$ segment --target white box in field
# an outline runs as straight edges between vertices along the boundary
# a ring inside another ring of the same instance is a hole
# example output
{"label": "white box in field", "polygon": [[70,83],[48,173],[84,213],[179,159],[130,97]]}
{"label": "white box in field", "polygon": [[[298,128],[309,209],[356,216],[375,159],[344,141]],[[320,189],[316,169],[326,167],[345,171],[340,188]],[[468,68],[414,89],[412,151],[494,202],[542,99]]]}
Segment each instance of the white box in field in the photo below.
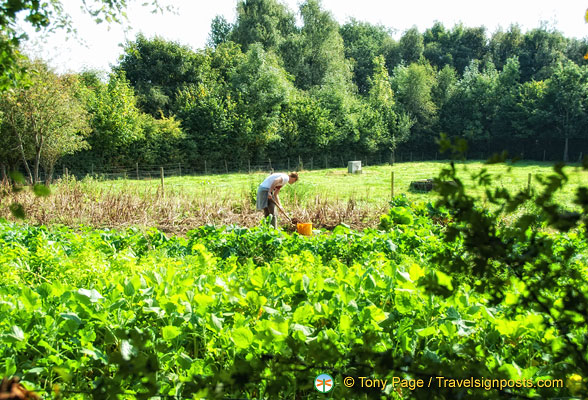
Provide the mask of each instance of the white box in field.
{"label": "white box in field", "polygon": [[361,165],[361,161],[349,161],[348,164],[348,173],[360,173],[362,172]]}

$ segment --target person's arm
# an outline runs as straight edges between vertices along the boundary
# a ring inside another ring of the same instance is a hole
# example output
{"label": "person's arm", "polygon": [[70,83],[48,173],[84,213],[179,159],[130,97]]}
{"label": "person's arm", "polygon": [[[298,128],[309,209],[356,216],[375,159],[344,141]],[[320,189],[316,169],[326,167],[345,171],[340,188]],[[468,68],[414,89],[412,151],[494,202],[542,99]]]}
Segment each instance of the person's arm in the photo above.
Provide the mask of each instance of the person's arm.
{"label": "person's arm", "polygon": [[282,208],[282,206],[279,198],[278,195],[280,191],[283,186],[281,186],[276,189],[273,197],[275,198],[275,202]]}
{"label": "person's arm", "polygon": [[[283,182],[283,178],[281,177],[276,179],[272,182],[272,183],[268,192],[268,199],[272,199],[273,201],[275,198],[275,202],[281,206],[279,202],[278,194],[280,190],[287,182]],[[278,187],[279,182],[283,183],[283,185]],[[280,180],[278,183],[278,179]]]}

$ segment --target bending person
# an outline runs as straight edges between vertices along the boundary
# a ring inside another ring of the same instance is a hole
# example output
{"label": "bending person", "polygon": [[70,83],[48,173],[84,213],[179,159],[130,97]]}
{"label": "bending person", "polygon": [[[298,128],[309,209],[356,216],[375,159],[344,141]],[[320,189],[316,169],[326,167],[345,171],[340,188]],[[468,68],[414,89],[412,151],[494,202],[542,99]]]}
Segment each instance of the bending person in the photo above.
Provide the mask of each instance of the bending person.
{"label": "bending person", "polygon": [[280,190],[287,184],[294,184],[298,179],[298,173],[291,173],[288,175],[284,173],[274,173],[266,178],[260,185],[257,192],[257,210],[259,211],[263,210],[265,218],[271,214],[272,218],[271,223],[274,228],[277,228],[277,219],[276,206],[286,215],[282,207],[279,197]]}

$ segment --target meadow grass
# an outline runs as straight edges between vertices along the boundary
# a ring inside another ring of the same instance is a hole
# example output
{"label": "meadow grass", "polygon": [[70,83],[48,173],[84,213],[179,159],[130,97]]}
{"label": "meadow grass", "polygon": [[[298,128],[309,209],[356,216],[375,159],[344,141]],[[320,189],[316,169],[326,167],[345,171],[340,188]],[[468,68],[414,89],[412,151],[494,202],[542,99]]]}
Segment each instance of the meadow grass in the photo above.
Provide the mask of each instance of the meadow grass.
{"label": "meadow grass", "polygon": [[[88,177],[81,180],[70,179],[58,181],[51,186],[52,196],[40,199],[28,191],[11,194],[0,196],[0,218],[12,219],[9,207],[13,201],[23,205],[29,222],[35,224],[61,224],[69,226],[86,225],[99,228],[118,228],[132,226],[149,227],[153,226],[170,233],[181,233],[205,224],[252,226],[260,223],[263,214],[255,211],[255,198],[258,185],[269,172],[250,173],[243,173],[173,177],[166,178],[163,192],[160,179],[132,180],[128,179],[102,180]],[[302,222],[312,222],[316,227],[330,229],[343,222],[356,229],[377,226],[380,215],[387,211],[391,197],[391,171],[395,176],[394,195],[405,195],[412,201],[434,202],[437,198],[436,192],[415,192],[408,189],[411,181],[437,177],[441,168],[449,166],[447,162],[412,162],[393,165],[365,167],[362,174],[348,174],[346,168],[300,171],[300,182],[284,187],[280,196],[286,211]],[[484,198],[484,188],[478,186],[472,176],[486,168],[493,177],[493,187],[505,187],[512,193],[527,188],[529,172],[533,176],[532,189],[541,190],[538,179],[553,174],[553,166],[548,163],[521,162],[511,167],[504,165],[485,165],[481,162],[472,161],[456,164],[469,193]],[[555,197],[563,206],[572,207],[576,188],[581,185],[588,186],[588,173],[577,167],[571,166],[565,168],[570,184]],[[295,229],[280,216],[282,228]]]}
{"label": "meadow grass", "polygon": [[[282,204],[306,205],[314,202],[317,197],[327,201],[353,201],[363,204],[379,205],[388,202],[391,197],[391,172],[394,171],[394,195],[404,194],[412,200],[419,201],[434,201],[435,193],[416,192],[409,190],[410,181],[437,177],[441,168],[448,166],[448,162],[411,162],[392,165],[364,167],[362,174],[348,174],[346,169],[337,168],[307,171],[300,171],[300,179],[296,184],[287,186],[281,191]],[[172,177],[165,178],[165,192],[171,195],[181,193],[187,196],[194,196],[227,201],[238,201],[248,196],[254,199],[257,187],[270,172],[257,172],[252,174],[242,173]],[[485,167],[494,177],[494,186],[507,188],[510,192],[527,188],[528,174],[532,173],[532,186],[535,190],[540,188],[538,177],[547,176],[553,173],[553,163],[520,162],[510,166],[502,164],[486,165],[478,160],[456,164],[460,175],[473,193],[482,196],[484,191],[473,180],[471,176]],[[157,192],[161,187],[159,178],[144,180],[118,180],[92,181],[91,185],[116,191]],[[559,199],[568,206],[572,203],[575,188],[580,185],[588,185],[588,173],[575,166],[569,166],[564,169],[569,175],[570,184],[559,195]]]}

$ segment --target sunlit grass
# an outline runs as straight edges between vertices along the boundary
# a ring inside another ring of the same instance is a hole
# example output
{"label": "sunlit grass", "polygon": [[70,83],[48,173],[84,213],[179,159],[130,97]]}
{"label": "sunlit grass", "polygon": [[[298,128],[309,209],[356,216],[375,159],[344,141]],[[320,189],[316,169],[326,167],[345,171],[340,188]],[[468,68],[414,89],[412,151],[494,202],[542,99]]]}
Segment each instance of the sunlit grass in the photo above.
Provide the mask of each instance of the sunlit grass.
{"label": "sunlit grass", "polygon": [[[373,166],[365,167],[362,174],[348,174],[345,168],[335,168],[300,172],[300,180],[293,186],[288,186],[282,190],[281,197],[284,204],[288,202],[303,205],[314,202],[317,197],[329,201],[354,201],[361,204],[381,205],[391,199],[391,172],[394,171],[394,195],[405,194],[412,200],[425,201],[434,201],[435,193],[420,193],[409,190],[410,181],[437,177],[441,168],[448,166],[448,162],[414,162],[412,163],[398,163],[393,166]],[[165,178],[165,193],[171,195],[180,193],[183,195],[238,201],[247,196],[254,197],[257,187],[269,173],[248,173],[170,177]],[[525,189],[528,184],[528,175],[532,174],[532,188],[538,191],[541,187],[537,179],[553,173],[553,165],[549,163],[533,162],[519,162],[512,166],[502,165],[487,165],[477,161],[456,164],[461,177],[475,195],[483,196],[484,190],[475,183],[471,176],[485,167],[494,177],[494,187],[503,187],[511,191]],[[92,181],[91,185],[117,190],[144,192],[157,192],[161,185],[160,179],[148,180],[118,180]],[[565,204],[570,205],[574,197],[574,190],[579,184],[588,185],[588,173],[576,167],[570,166],[564,169],[569,176],[570,185],[556,197]]]}
{"label": "sunlit grass", "polygon": [[[258,225],[263,215],[255,210],[257,186],[269,173],[166,177],[163,190],[160,179],[128,180],[101,180],[89,177],[80,180],[70,179],[55,182],[51,187],[53,195],[38,199],[29,191],[10,194],[0,205],[0,218],[13,219],[8,205],[14,201],[22,204],[29,222],[35,224],[63,224],[69,226],[86,225],[96,227],[154,226],[167,232],[183,232],[205,224],[252,226]],[[342,222],[356,229],[377,226],[380,216],[388,210],[391,197],[391,173],[394,172],[394,195],[404,195],[414,201],[434,202],[437,197],[436,192],[420,193],[409,190],[410,181],[436,177],[441,169],[450,164],[439,162],[398,163],[394,166],[371,166],[364,169],[362,174],[351,175],[344,169],[329,169],[300,172],[300,181],[283,189],[280,196],[285,209],[291,216],[301,221],[311,222],[317,227],[330,229]],[[492,188],[505,188],[513,193],[527,189],[529,174],[532,174],[532,190],[542,191],[538,179],[554,173],[552,165],[545,163],[520,163],[512,167],[501,165],[485,165],[480,162],[469,162],[456,165],[460,172],[459,176],[468,188],[468,194],[480,197],[484,205],[493,208],[491,204],[484,202],[485,190],[472,178],[485,167],[493,177]],[[565,167],[570,182],[556,197],[558,202],[567,207],[572,207],[578,185],[588,186],[588,173],[576,167]],[[294,229],[281,215],[280,225],[287,229]],[[532,208],[524,208],[531,213]]]}

